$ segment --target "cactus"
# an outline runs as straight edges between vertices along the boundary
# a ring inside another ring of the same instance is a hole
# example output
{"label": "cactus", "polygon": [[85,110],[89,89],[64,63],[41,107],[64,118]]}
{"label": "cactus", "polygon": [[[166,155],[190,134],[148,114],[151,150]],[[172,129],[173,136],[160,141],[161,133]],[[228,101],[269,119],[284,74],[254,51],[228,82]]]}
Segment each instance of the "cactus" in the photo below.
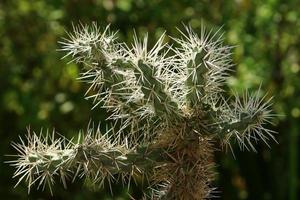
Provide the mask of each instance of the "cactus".
{"label": "cactus", "polygon": [[146,197],[152,199],[206,199],[214,196],[214,189],[211,184],[215,177],[213,155],[215,149],[226,149],[237,142],[241,150],[255,150],[254,144],[261,140],[268,145],[270,139],[275,141],[274,132],[265,127],[274,116],[271,110],[271,98],[267,99],[266,95],[260,98],[260,89],[254,94],[246,91],[241,98],[236,94],[231,98],[227,98],[223,87],[232,70],[231,51],[232,47],[224,45],[220,29],[213,34],[202,26],[199,37],[190,26],[184,26],[184,30],[179,30],[182,38],[172,38],[172,45],[165,43],[166,34],[162,34],[152,48],[148,48],[148,36],[139,39],[135,33],[132,46],[117,42],[116,33],[110,31],[109,26],[102,30],[97,24],[76,26],[68,38],[60,42],[63,51],[75,62],[83,66],[84,69],[79,78],[90,85],[86,94],[88,99],[93,99],[94,105],[107,109],[113,125],[107,127],[105,132],[99,127],[89,126],[86,132],[81,132],[77,142],[61,137],[56,140],[54,134],[38,135],[29,131],[26,140],[21,139],[21,143],[13,143],[13,147],[18,150],[17,159],[11,161],[11,165],[16,167],[14,177],[19,177],[18,185],[24,179],[28,184],[28,192],[34,184],[43,189],[47,184],[50,188],[54,183],[54,177],[59,176],[63,185],[67,186],[66,179],[86,176],[93,184],[101,186],[118,180],[130,184],[132,179],[142,178],[150,184]]}

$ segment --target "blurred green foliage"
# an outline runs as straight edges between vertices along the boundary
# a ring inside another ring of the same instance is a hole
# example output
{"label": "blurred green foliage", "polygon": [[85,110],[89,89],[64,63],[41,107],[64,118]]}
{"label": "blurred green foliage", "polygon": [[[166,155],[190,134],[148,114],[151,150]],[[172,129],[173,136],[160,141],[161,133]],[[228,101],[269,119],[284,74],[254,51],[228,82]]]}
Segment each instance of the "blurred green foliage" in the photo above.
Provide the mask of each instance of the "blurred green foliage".
{"label": "blurred green foliage", "polygon": [[[218,152],[216,158],[218,175],[214,184],[220,192],[221,199],[262,199],[266,200],[286,199],[299,200],[299,142],[300,118],[300,1],[296,0],[251,0],[179,0],[84,0],[0,0],[0,136],[1,140],[0,151],[0,199],[129,199],[126,188],[119,185],[113,186],[114,198],[110,197],[109,189],[95,190],[83,186],[82,181],[78,180],[65,191],[59,182],[54,189],[54,197],[51,197],[49,191],[33,191],[28,196],[26,184],[14,187],[17,180],[11,178],[14,169],[3,163],[11,158],[4,156],[15,153],[9,143],[18,140],[18,135],[25,136],[27,126],[38,132],[41,127],[51,129],[55,127],[56,131],[70,138],[80,129],[85,129],[90,119],[96,121],[103,120],[106,114],[101,108],[90,111],[92,102],[84,100],[83,96],[87,86],[76,80],[79,72],[79,66],[60,59],[63,55],[58,50],[57,41],[66,35],[65,30],[71,30],[72,25],[79,22],[88,23],[94,21],[104,25],[110,22],[113,29],[119,29],[119,38],[130,43],[134,29],[140,34],[148,32],[153,42],[165,29],[169,35],[178,36],[175,26],[180,27],[182,22],[189,23],[197,30],[203,21],[208,27],[224,27],[226,43],[236,46],[233,52],[235,74],[227,84],[240,92],[242,88],[257,89],[262,82],[263,91],[274,95],[274,110],[279,115],[275,121],[275,127],[268,127],[280,132],[276,137],[280,145],[270,142],[271,149],[259,144],[257,154],[236,151],[236,159],[229,153]],[[131,189],[138,199],[140,193],[139,186]]]}

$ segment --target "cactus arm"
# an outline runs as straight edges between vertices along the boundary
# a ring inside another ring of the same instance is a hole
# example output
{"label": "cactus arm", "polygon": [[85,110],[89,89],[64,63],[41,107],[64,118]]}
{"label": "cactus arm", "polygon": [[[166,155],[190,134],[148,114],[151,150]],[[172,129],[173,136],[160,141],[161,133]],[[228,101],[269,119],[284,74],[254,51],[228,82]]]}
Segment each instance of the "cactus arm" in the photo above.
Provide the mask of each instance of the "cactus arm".
{"label": "cactus arm", "polygon": [[205,84],[205,76],[208,71],[208,70],[205,65],[204,60],[205,55],[206,57],[206,52],[203,48],[201,51],[196,53],[195,59],[191,59],[187,64],[188,76],[186,80],[186,85],[188,89],[188,92],[186,96],[191,108],[198,105],[199,104],[203,102],[198,100],[204,96],[205,92],[204,88]]}
{"label": "cactus arm", "polygon": [[152,104],[153,107],[157,116],[167,116],[168,118],[173,117],[177,117],[178,115],[178,108],[177,104],[173,101],[172,102],[171,96],[166,93],[165,87],[155,76],[155,67],[145,63],[141,60],[139,60],[137,65],[138,69],[135,70],[135,75],[139,85],[141,86],[141,89],[144,95],[144,101],[148,103]]}
{"label": "cactus arm", "polygon": [[212,125],[213,126],[209,126],[209,132],[215,133],[221,140],[226,145],[231,145],[230,143],[233,141],[237,141],[239,145],[241,150],[245,150],[244,149],[256,151],[253,142],[257,142],[258,140],[262,140],[265,144],[268,145],[270,138],[276,142],[276,138],[272,135],[276,133],[276,132],[266,128],[264,128],[264,124],[270,123],[270,119],[274,117],[274,113],[273,115],[269,106],[273,105],[269,102],[273,99],[271,98],[266,101],[265,102],[266,96],[260,98],[259,95],[260,90],[250,96],[249,92],[245,92],[242,99],[235,95],[235,101],[232,105],[228,105],[225,101],[222,106],[217,107],[207,104],[205,108],[206,109],[207,117]]}
{"label": "cactus arm", "polygon": [[50,188],[54,182],[54,176],[60,176],[65,188],[66,186],[66,181],[72,173],[75,178],[83,174],[97,183],[102,184],[104,179],[108,179],[115,175],[120,174],[130,176],[143,175],[152,171],[160,163],[166,162],[167,158],[164,154],[165,150],[161,148],[145,146],[138,147],[134,149],[128,149],[121,145],[113,145],[108,139],[106,135],[96,135],[94,136],[88,135],[84,141],[78,144],[70,143],[63,147],[60,145],[65,142],[61,139],[57,140],[52,140],[50,144],[46,141],[50,138],[43,138],[36,135],[28,136],[28,143],[25,147],[24,141],[20,144],[14,144],[14,147],[21,153],[16,160],[10,162],[12,166],[17,168],[14,177],[19,177],[19,182],[25,179],[28,183],[28,189],[30,190],[31,186],[37,182],[39,187],[42,185],[48,184]]}

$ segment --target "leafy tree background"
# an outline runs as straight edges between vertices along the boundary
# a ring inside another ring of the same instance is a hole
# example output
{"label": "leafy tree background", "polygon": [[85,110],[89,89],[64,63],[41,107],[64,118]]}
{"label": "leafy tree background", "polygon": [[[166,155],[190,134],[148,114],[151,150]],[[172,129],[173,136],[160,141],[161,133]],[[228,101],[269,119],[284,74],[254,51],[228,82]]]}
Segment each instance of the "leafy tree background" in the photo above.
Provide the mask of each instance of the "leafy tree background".
{"label": "leafy tree background", "polygon": [[[208,27],[224,27],[226,44],[236,45],[233,51],[235,73],[227,84],[239,91],[243,88],[256,89],[262,81],[263,90],[274,95],[274,111],[280,115],[274,122],[279,144],[271,143],[271,149],[263,145],[258,145],[258,153],[236,151],[236,159],[229,153],[217,152],[216,157],[218,175],[214,184],[220,192],[221,199],[262,199],[266,200],[286,199],[299,200],[299,151],[300,109],[300,1],[294,0],[251,0],[205,0],[201,1],[197,0],[86,0],[0,0],[0,156],[0,199],[128,199],[127,189],[117,184],[113,185],[114,197],[111,196],[108,188],[97,190],[86,186],[79,180],[69,186],[65,191],[59,182],[54,186],[54,194],[52,198],[49,191],[33,191],[28,195],[25,183],[13,188],[17,180],[11,178],[14,169],[3,162],[10,159],[4,155],[17,153],[10,147],[11,141],[18,141],[18,135],[24,136],[28,125],[38,133],[41,127],[52,129],[70,138],[80,129],[85,129],[90,119],[95,121],[103,120],[106,114],[101,108],[90,111],[92,102],[84,100],[83,96],[87,86],[76,80],[79,72],[79,66],[60,59],[64,55],[56,50],[59,48],[57,41],[66,36],[65,29],[71,31],[73,23],[88,23],[95,21],[103,25],[110,23],[113,29],[119,29],[119,38],[130,43],[134,29],[141,34],[148,31],[152,42],[165,30],[174,37],[179,34],[174,27],[182,27],[182,22],[189,23],[197,31],[203,21]],[[140,185],[129,188],[136,198],[140,197]]]}

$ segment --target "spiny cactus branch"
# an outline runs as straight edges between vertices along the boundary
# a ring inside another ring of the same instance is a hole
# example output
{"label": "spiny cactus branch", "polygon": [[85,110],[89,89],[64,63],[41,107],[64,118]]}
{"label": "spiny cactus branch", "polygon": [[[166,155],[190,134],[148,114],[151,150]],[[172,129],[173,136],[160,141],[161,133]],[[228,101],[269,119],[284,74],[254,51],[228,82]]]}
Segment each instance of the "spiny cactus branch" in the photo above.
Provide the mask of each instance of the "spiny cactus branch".
{"label": "spiny cactus branch", "polygon": [[161,36],[152,48],[148,48],[148,34],[140,40],[135,33],[132,46],[117,41],[116,33],[110,31],[108,26],[102,30],[95,23],[91,26],[81,25],[74,27],[74,32],[61,42],[62,46],[61,50],[66,52],[66,56],[71,56],[73,61],[82,65],[84,70],[79,78],[90,85],[86,95],[94,101],[95,106],[101,106],[110,112],[108,119],[115,121],[114,125],[106,132],[102,134],[99,129],[89,128],[83,139],[76,142],[63,138],[45,137],[29,134],[26,144],[22,139],[20,144],[12,144],[18,152],[17,159],[10,163],[17,168],[14,177],[19,177],[18,185],[24,179],[28,184],[28,190],[35,183],[40,187],[50,186],[54,185],[54,176],[58,174],[65,188],[70,177],[86,177],[91,180],[93,184],[103,186],[105,179],[110,183],[118,177],[123,181],[140,176],[145,177],[152,192],[146,194],[149,199],[167,199],[200,200],[214,197],[214,188],[210,185],[215,176],[214,170],[213,153],[218,147],[212,146],[219,144],[231,147],[236,141],[241,150],[247,149],[255,151],[255,144],[261,140],[268,145],[270,139],[275,140],[273,131],[265,127],[268,123],[272,123],[271,100],[260,96],[260,88],[254,95],[246,91],[241,99],[237,94],[232,100],[225,97],[223,87],[231,71],[231,47],[223,44],[222,34],[219,29],[213,34],[202,26],[199,37],[190,26],[185,26],[185,31],[180,31],[182,38],[172,38],[171,44],[165,43],[166,33]]}
{"label": "spiny cactus branch", "polygon": [[152,171],[154,167],[166,162],[168,159],[163,148],[147,146],[141,146],[131,149],[128,148],[126,143],[118,144],[117,140],[113,141],[108,137],[109,133],[101,134],[99,129],[95,132],[91,129],[84,137],[82,141],[79,140],[75,143],[64,138],[54,139],[54,135],[39,136],[34,133],[28,132],[28,136],[26,142],[21,139],[21,144],[13,143],[13,146],[19,153],[17,160],[9,162],[17,168],[14,177],[19,177],[19,182],[23,180],[27,180],[29,192],[33,184],[38,183],[38,187],[43,186],[47,184],[51,187],[54,182],[53,176],[60,176],[62,183],[66,188],[66,179],[73,174],[73,180],[77,177],[88,176],[95,184],[98,183],[101,187],[104,180],[118,174],[127,177],[143,176]]}

